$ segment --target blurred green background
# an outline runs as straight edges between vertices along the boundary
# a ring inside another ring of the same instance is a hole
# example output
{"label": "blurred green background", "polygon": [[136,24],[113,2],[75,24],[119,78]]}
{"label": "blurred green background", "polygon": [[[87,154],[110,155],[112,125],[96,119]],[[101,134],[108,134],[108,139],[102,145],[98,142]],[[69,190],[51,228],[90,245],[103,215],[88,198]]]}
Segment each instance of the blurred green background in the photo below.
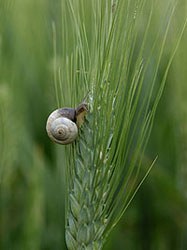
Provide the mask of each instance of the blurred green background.
{"label": "blurred green background", "polygon": [[[61,146],[57,146],[50,142],[45,131],[45,125],[48,114],[57,106],[55,96],[53,76],[53,64],[54,56],[53,49],[52,22],[56,22],[57,40],[57,55],[60,61],[62,39],[61,34],[61,9],[60,0],[15,0],[0,0],[0,250],[35,250],[40,249],[53,250],[66,249],[64,238],[64,190],[63,169],[65,165],[61,150]],[[143,163],[146,167],[158,154],[158,159],[153,169],[120,222],[108,239],[105,249],[132,250],[180,250],[187,250],[187,108],[187,30],[184,35],[168,75],[166,87],[158,109],[152,133]],[[181,17],[187,16],[187,0],[181,0],[174,22],[173,32],[170,33],[171,47],[176,36],[175,31],[181,27]],[[163,25],[158,15],[154,25]],[[164,56],[169,57],[170,47]],[[160,0],[160,5],[164,2]]]}

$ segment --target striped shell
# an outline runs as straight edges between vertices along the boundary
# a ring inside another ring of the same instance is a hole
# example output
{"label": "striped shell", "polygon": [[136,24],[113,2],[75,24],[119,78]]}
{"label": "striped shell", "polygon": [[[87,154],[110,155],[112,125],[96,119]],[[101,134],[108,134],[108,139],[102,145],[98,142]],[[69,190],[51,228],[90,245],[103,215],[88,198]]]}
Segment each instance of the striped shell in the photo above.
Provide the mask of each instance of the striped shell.
{"label": "striped shell", "polygon": [[58,109],[54,111],[53,111],[48,118],[46,126],[47,133],[51,140],[59,144],[69,144],[73,142],[76,138],[78,135],[78,129],[76,124],[71,120],[66,117],[63,117],[62,113],[62,109]]}

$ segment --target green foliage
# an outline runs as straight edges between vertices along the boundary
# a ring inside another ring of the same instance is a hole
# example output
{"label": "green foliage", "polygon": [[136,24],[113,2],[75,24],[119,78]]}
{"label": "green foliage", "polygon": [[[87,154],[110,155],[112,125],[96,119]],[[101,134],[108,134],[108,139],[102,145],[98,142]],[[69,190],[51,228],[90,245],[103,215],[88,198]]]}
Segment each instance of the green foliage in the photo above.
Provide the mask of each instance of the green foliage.
{"label": "green foliage", "polygon": [[[153,25],[153,14],[157,6],[156,4],[148,4],[144,1],[119,1],[115,3],[108,1],[104,3],[99,1],[94,2],[92,8],[87,9],[84,1],[67,1],[63,6],[64,11],[63,32],[68,22],[70,28],[67,35],[64,31],[63,35],[66,39],[63,52],[67,60],[62,65],[62,69],[66,68],[66,73],[70,77],[64,77],[62,73],[59,89],[66,89],[72,96],[73,103],[85,95],[85,90],[90,92],[88,102],[90,106],[90,111],[85,125],[82,130],[82,134],[76,144],[66,155],[66,159],[73,159],[67,163],[68,196],[66,240],[69,249],[101,249],[106,237],[122,216],[137,190],[142,182],[138,179],[141,172],[140,168],[143,154],[150,134],[156,109],[162,93],[168,71],[182,35],[184,27],[180,32],[177,41],[166,64],[165,69],[158,77],[162,80],[157,79],[164,50],[167,45],[166,41],[176,5],[171,2],[161,14],[163,18],[163,28],[156,30],[153,44],[149,45],[149,35]],[[140,34],[140,28],[145,32]],[[154,57],[154,65],[151,63]],[[140,22],[143,27],[139,26]]]}
{"label": "green foliage", "polygon": [[[0,224],[0,249],[66,249],[64,238],[64,230],[65,224],[67,238],[73,236],[75,245],[79,241],[88,243],[93,236],[96,249],[103,245],[105,238],[116,223],[121,219],[119,224],[107,239],[105,249],[186,249],[187,242],[186,231],[187,220],[186,215],[186,116],[186,30],[170,71],[163,97],[158,109],[156,120],[152,123],[168,71],[184,24],[187,2],[182,0],[177,5],[175,1],[128,1],[92,1],[82,0],[65,1],[61,0],[51,1],[44,0],[34,1],[0,0],[0,7]],[[90,111],[76,143],[65,147],[52,144],[47,137],[45,127],[47,115],[58,106],[76,106],[89,92],[88,99]],[[126,209],[157,154],[158,158],[150,176],[138,193],[130,208]],[[153,132],[146,151],[145,147],[153,124]],[[64,208],[66,198],[66,217],[64,221]],[[68,190],[64,188],[65,176]]]}

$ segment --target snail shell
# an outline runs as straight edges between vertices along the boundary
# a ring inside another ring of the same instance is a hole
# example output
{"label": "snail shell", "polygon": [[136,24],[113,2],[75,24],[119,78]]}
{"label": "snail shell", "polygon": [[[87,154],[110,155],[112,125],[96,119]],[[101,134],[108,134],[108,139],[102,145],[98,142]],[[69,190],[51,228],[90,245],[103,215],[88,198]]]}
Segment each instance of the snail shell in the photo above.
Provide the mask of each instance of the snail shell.
{"label": "snail shell", "polygon": [[63,108],[65,109],[58,109],[51,113],[49,117],[48,118],[46,128],[48,135],[52,141],[53,141],[60,144],[68,144],[73,142],[76,138],[78,134],[78,129],[76,123],[74,122],[75,118],[74,114],[75,110],[73,109]]}
{"label": "snail shell", "polygon": [[83,124],[84,120],[84,118],[88,110],[88,105],[84,102],[83,101],[76,109],[72,108],[64,108],[58,109],[52,112],[48,118],[46,126],[47,133],[51,140],[57,143],[62,144],[69,144],[71,143],[77,138],[78,134],[78,128]]}

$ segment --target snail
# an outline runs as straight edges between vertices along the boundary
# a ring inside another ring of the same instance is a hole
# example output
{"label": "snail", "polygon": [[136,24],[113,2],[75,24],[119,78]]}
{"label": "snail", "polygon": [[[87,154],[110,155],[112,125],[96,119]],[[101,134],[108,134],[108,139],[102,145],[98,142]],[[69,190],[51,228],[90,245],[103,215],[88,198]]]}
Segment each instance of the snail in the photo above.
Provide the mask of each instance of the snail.
{"label": "snail", "polygon": [[78,134],[78,130],[84,122],[84,118],[88,110],[88,106],[87,103],[83,102],[79,104],[77,108],[61,108],[54,111],[50,114],[47,120],[46,128],[47,132],[48,135],[51,140],[59,144],[69,144],[73,142],[77,138]]}

